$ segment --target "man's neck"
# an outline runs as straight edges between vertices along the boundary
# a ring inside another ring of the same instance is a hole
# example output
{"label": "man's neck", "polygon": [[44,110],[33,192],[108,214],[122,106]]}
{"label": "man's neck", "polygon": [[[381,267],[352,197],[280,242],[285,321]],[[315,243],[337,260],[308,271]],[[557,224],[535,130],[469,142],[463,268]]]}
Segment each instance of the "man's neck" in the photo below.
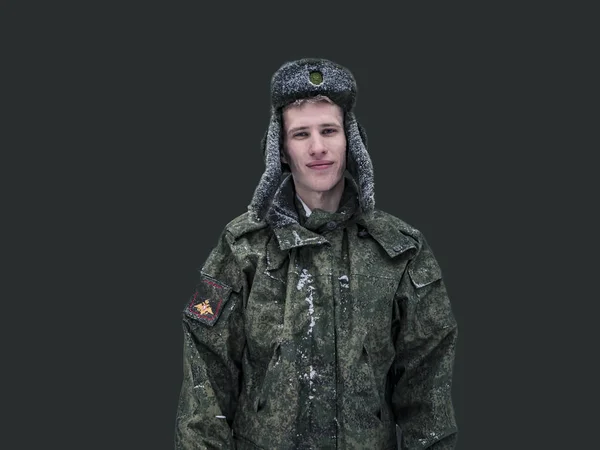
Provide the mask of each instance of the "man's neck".
{"label": "man's neck", "polygon": [[345,180],[343,176],[339,183],[334,188],[329,191],[323,192],[306,191],[296,188],[296,192],[300,199],[307,205],[310,210],[320,209],[325,211],[334,213],[338,210],[340,201],[345,188]]}

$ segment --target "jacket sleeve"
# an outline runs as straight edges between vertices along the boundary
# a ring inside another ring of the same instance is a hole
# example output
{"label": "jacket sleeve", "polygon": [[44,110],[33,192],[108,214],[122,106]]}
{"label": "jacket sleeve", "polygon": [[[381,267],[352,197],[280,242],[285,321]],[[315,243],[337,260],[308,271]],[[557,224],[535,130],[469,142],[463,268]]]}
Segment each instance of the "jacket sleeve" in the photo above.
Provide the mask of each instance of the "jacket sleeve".
{"label": "jacket sleeve", "polygon": [[426,241],[422,238],[422,244],[414,257],[408,264],[397,292],[396,325],[397,323],[396,354],[392,403],[397,423],[401,431],[401,450],[427,449],[434,450],[450,450],[455,448],[458,434],[451,394],[452,378],[458,330],[442,275],[440,267]]}
{"label": "jacket sleeve", "polygon": [[231,428],[235,414],[241,381],[241,361],[245,342],[243,330],[243,300],[245,289],[242,274],[232,254],[225,231],[200,271],[200,282],[183,311],[183,378],[177,410],[175,433],[175,450],[208,449],[235,449]]}

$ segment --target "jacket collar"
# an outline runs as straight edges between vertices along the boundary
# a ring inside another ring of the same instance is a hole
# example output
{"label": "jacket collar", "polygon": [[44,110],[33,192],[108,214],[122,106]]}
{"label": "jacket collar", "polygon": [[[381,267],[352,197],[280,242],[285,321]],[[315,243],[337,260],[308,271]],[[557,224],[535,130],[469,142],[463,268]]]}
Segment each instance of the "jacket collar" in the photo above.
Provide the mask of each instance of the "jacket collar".
{"label": "jacket collar", "polygon": [[295,247],[325,243],[329,241],[321,233],[332,227],[338,227],[355,218],[359,212],[358,189],[352,177],[346,172],[345,177],[345,188],[340,202],[340,206],[336,212],[328,212],[317,208],[307,217],[304,208],[296,195],[291,174],[284,178],[273,200],[268,217],[269,223],[273,229],[281,250],[288,250]]}
{"label": "jacket collar", "polygon": [[337,212],[333,213],[315,209],[308,218],[301,204],[296,197],[291,174],[285,176],[273,200],[269,216],[269,222],[275,235],[280,250],[285,251],[297,247],[327,243],[328,239],[321,234],[331,223],[341,227],[346,222],[355,222],[362,230],[361,235],[369,234],[382,247],[392,259],[408,250],[417,248],[417,240],[412,237],[416,231],[396,217],[376,209],[368,214],[363,214],[358,203],[357,194],[358,190],[354,179],[346,172],[346,186]]}

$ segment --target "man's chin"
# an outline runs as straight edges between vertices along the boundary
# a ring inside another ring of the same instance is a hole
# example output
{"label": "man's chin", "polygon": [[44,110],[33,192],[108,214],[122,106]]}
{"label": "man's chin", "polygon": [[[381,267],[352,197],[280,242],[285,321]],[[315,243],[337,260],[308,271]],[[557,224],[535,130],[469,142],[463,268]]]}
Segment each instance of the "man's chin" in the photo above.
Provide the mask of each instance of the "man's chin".
{"label": "man's chin", "polygon": [[325,194],[333,191],[336,186],[338,185],[339,181],[335,182],[321,183],[315,183],[310,185],[309,188],[312,191],[318,193]]}

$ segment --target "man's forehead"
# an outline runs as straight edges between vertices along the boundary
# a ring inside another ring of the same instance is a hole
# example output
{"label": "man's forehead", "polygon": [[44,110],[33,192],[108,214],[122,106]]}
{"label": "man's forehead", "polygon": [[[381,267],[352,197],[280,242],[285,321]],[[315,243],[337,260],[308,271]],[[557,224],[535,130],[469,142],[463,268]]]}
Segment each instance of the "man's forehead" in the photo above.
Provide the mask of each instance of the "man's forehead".
{"label": "man's forehead", "polygon": [[300,105],[294,105],[287,108],[283,113],[284,124],[286,128],[306,126],[312,126],[322,124],[336,124],[341,126],[343,121],[343,112],[341,108],[335,104],[323,103],[308,103]]}

